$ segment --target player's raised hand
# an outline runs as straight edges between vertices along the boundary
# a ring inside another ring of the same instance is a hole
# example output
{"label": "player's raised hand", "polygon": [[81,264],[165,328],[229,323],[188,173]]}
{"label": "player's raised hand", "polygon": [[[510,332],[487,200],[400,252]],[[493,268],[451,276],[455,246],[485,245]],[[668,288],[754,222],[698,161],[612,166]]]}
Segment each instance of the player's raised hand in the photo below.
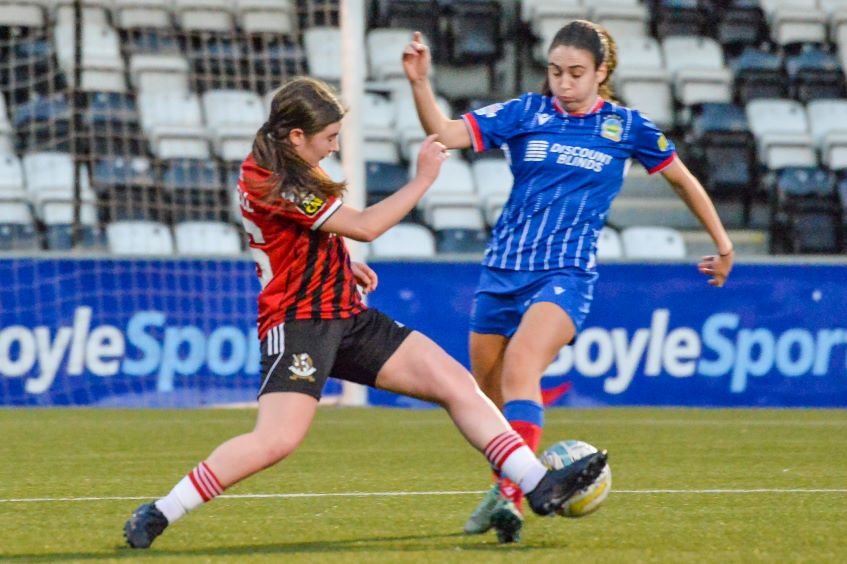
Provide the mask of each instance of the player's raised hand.
{"label": "player's raised hand", "polygon": [[402,59],[404,70],[408,80],[412,82],[424,79],[428,76],[431,64],[431,55],[428,46],[423,43],[422,34],[417,31],[413,33],[412,41],[404,48]]}
{"label": "player's raised hand", "polygon": [[432,134],[425,139],[422,144],[418,155],[416,171],[416,176],[428,180],[431,184],[438,175],[442,164],[449,156],[446,146],[437,141],[437,134]]}
{"label": "player's raised hand", "polygon": [[731,251],[724,255],[714,255],[704,256],[698,264],[698,270],[703,274],[709,277],[708,284],[718,287],[722,287],[729,275],[733,265],[734,259],[734,251]]}
{"label": "player's raised hand", "polygon": [[361,262],[351,261],[351,268],[355,279],[364,294],[368,294],[376,289],[378,285],[378,277],[375,271],[366,264]]}

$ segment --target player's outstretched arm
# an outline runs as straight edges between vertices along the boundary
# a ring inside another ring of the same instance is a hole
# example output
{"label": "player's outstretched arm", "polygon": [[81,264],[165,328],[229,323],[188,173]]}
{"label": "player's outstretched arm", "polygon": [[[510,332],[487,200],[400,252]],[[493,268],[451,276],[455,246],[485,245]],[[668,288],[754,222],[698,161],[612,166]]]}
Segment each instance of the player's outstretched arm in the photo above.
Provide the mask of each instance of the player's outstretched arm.
{"label": "player's outstretched arm", "polygon": [[698,264],[698,270],[709,278],[709,284],[719,287],[723,286],[732,268],[734,257],[733,245],[723,225],[711,200],[702,185],[677,156],[674,162],[661,172],[687,206],[702,224],[714,242],[717,250],[717,254],[704,257]]}
{"label": "player's outstretched arm", "polygon": [[404,70],[411,87],[419,119],[424,130],[429,134],[437,134],[440,140],[447,148],[454,149],[466,148],[470,146],[471,140],[470,135],[463,121],[446,117],[438,105],[428,77],[431,66],[431,55],[428,46],[423,43],[421,32],[414,32],[412,40],[404,49],[402,59]]}
{"label": "player's outstretched arm", "polygon": [[344,204],[324,222],[319,230],[333,233],[363,242],[371,241],[399,222],[414,208],[438,175],[442,163],[448,156],[446,147],[436,140],[437,135],[430,135],[422,144],[418,158],[415,177],[411,181],[387,198],[363,210],[359,210]]}

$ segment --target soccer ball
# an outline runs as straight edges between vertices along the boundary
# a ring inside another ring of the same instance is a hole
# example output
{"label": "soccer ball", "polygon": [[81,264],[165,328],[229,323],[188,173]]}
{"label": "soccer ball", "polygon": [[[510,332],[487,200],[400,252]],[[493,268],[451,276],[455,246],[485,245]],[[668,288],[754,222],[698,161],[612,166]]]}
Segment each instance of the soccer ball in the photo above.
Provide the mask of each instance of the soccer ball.
{"label": "soccer ball", "polygon": [[[558,511],[559,515],[567,517],[580,517],[590,514],[599,508],[610,492],[612,479],[610,467],[607,463],[598,477],[592,484],[581,490],[575,495]],[[597,452],[597,448],[585,442],[577,440],[565,440],[554,444],[543,452],[540,457],[541,462],[549,469],[560,469],[592,453]]]}

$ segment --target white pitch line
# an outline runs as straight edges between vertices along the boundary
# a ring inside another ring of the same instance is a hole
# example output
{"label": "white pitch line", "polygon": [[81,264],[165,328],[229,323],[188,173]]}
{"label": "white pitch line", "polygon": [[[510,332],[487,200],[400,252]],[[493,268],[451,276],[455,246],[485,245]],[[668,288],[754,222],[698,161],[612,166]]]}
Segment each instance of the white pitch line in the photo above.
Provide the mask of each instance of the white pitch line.
{"label": "white pitch line", "polygon": [[[219,499],[276,499],[299,498],[344,497],[389,497],[414,496],[482,495],[488,490],[481,491],[444,491],[422,492],[351,492],[329,493],[247,494],[226,494],[219,496]],[[767,493],[788,494],[807,493],[811,494],[832,493],[847,493],[847,488],[813,489],[791,488],[787,489],[769,488],[760,488],[756,489],[666,489],[620,490],[613,490],[612,493],[621,494],[649,495],[654,494],[748,494]],[[30,498],[0,498],[0,503],[73,502],[98,501],[126,501],[155,499],[156,496],[105,496],[101,497]]]}

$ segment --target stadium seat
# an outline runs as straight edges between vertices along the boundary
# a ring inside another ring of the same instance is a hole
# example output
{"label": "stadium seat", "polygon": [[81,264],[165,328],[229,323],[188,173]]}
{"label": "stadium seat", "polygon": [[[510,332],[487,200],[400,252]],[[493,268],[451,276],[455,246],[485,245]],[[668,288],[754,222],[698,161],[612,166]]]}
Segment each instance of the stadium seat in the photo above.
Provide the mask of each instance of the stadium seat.
{"label": "stadium seat", "polygon": [[461,66],[472,64],[492,64],[501,59],[503,52],[501,36],[502,20],[502,7],[498,0],[451,0],[446,6],[447,32],[446,44],[447,60],[450,64]]}
{"label": "stadium seat", "polygon": [[435,238],[431,231],[422,225],[414,223],[401,223],[392,227],[382,235],[369,244],[370,256],[374,258],[430,258],[435,256],[436,252]]}
{"label": "stadium seat", "polygon": [[296,2],[292,0],[234,0],[235,13],[239,27],[248,34],[281,34],[292,35],[296,33]]}
{"label": "stadium seat", "polygon": [[173,5],[173,0],[144,0],[140,2],[136,0],[114,0],[112,9],[115,26],[120,29],[136,28],[149,29],[153,28],[166,29],[171,27],[171,9]]}
{"label": "stadium seat", "polygon": [[765,51],[755,47],[746,47],[740,55],[731,61],[730,66],[735,76],[735,100],[742,105],[756,98],[777,98],[788,97],[788,86],[783,66],[783,58],[781,54]]}
{"label": "stadium seat", "polygon": [[521,20],[529,25],[532,35],[538,38],[532,51],[533,59],[538,63],[547,65],[547,50],[555,35],[565,22],[577,19],[585,19],[588,15],[588,9],[578,0],[526,0],[521,3]]}
{"label": "stadium seat", "polygon": [[0,52],[3,56],[4,62],[0,67],[0,89],[4,92],[11,107],[30,103],[33,97],[51,97],[55,95],[63,96],[67,87],[65,74],[56,63],[56,48],[47,30],[29,28],[25,34],[22,28],[14,28],[13,34],[7,43],[8,47]]}
{"label": "stadium seat", "polygon": [[182,44],[191,66],[190,81],[194,90],[200,92],[211,89],[246,89],[249,85],[249,81],[244,73],[245,47],[242,36],[234,34],[231,30],[226,32],[199,31],[182,36]]}
{"label": "stadium seat", "polygon": [[249,91],[233,90],[209,90],[202,94],[201,103],[205,115],[207,128],[212,137],[215,152],[222,160],[242,160],[250,151],[257,132],[265,120],[264,104],[259,95]]}
{"label": "stadium seat", "polygon": [[765,16],[757,0],[735,0],[727,3],[721,0],[716,0],[710,8],[716,17],[715,37],[729,55],[737,55],[747,47],[759,45],[767,37],[768,29]]}
{"label": "stadium seat", "polygon": [[0,28],[39,28],[44,26],[47,19],[47,15],[43,6],[36,2],[29,2],[19,3],[7,2],[0,5]]}
{"label": "stadium seat", "polygon": [[[45,227],[46,245],[48,250],[68,250],[74,248],[74,202],[59,202],[45,208],[40,216]],[[77,247],[84,249],[95,249],[104,245],[103,236],[98,226],[96,205],[89,201],[81,203],[79,214],[79,237]]]}
{"label": "stadium seat", "polygon": [[248,37],[244,61],[246,65],[244,69],[246,83],[245,88],[258,93],[267,93],[275,89],[289,78],[306,74],[306,60],[304,51],[295,36],[289,37],[284,35],[264,33]]}
{"label": "stadium seat", "polygon": [[242,239],[239,230],[231,224],[217,221],[189,221],[178,223],[174,226],[174,236],[177,254],[184,255],[219,256],[236,256],[242,253],[241,245]]}
{"label": "stadium seat", "polygon": [[670,75],[665,67],[661,48],[654,38],[625,37],[618,41],[618,66],[613,76],[617,93],[626,104],[638,108],[646,114],[662,129],[673,128],[674,120]]}
{"label": "stadium seat", "polygon": [[697,0],[651,0],[653,17],[653,31],[657,38],[662,39],[672,36],[699,36],[704,32],[709,21]]}
{"label": "stadium seat", "polygon": [[172,255],[174,251],[173,237],[168,226],[162,223],[150,221],[119,221],[108,224],[106,228],[106,234],[109,251],[113,254],[118,255],[143,256]]}
{"label": "stadium seat", "polygon": [[708,102],[729,102],[732,98],[732,74],[724,64],[721,46],[713,39],[706,37],[671,36],[664,39],[662,45],[666,66],[672,77],[676,101],[685,106]]}
{"label": "stadium seat", "polygon": [[792,100],[770,99],[763,99],[752,100],[746,105],[745,110],[751,129],[756,139],[759,161],[772,171],[790,166],[813,166],[818,163],[813,140],[809,132],[808,121],[804,107],[798,102]]}
{"label": "stadium seat", "polygon": [[831,173],[819,167],[789,167],[779,172],[773,195],[771,225],[772,252],[807,253],[839,253],[843,251],[842,208]]}
{"label": "stadium seat", "polygon": [[428,220],[429,225],[435,233],[437,253],[466,253],[481,254],[485,249],[487,242],[487,235],[481,210],[476,205],[460,205],[456,206],[439,206],[431,209]]}
{"label": "stadium seat", "polygon": [[165,217],[167,209],[152,166],[148,159],[143,157],[126,158],[122,157],[104,157],[99,158],[94,162],[92,170],[92,184],[99,198],[102,215],[105,221],[131,220],[156,220]]}
{"label": "stadium seat", "polygon": [[[84,0],[81,2],[82,14],[82,20],[83,26],[105,26],[109,25],[109,12],[111,8],[111,0]],[[53,0],[45,3],[52,11],[51,18],[57,25],[74,27],[76,24],[73,0]]]}
{"label": "stadium seat", "polygon": [[188,61],[182,54],[150,54],[141,53],[131,55],[129,62],[129,74],[131,83],[138,93],[157,92],[183,93],[187,94],[190,90],[189,81],[190,66]]}
{"label": "stadium seat", "polygon": [[161,175],[161,185],[169,199],[172,222],[200,220],[226,220],[229,204],[227,191],[222,182],[221,172],[216,162],[205,159],[180,158],[163,161]]}
{"label": "stadium seat", "polygon": [[409,180],[407,167],[403,165],[381,162],[374,162],[368,161],[365,166],[366,170],[366,180],[368,205],[376,202],[395,192],[400,188],[407,184]]}
{"label": "stadium seat", "polygon": [[25,179],[22,165],[17,155],[10,153],[5,154],[0,154],[0,200],[4,201],[11,200],[26,200],[25,183]]}
{"label": "stadium seat", "polygon": [[827,15],[818,7],[817,0],[762,0],[760,4],[768,17],[772,40],[778,45],[783,46],[799,43],[826,43],[827,35],[826,23]]}
{"label": "stadium seat", "polygon": [[188,94],[177,92],[140,92],[138,100],[142,128],[151,142],[153,154],[162,159],[173,158],[210,158],[208,133],[203,123],[200,101],[196,94]]}
{"label": "stadium seat", "polygon": [[612,203],[607,220],[609,224],[621,229],[628,227],[644,225],[661,225],[681,229],[696,229],[701,225],[680,198],[674,196],[646,198],[640,197],[618,196]]}
{"label": "stadium seat", "polygon": [[[394,78],[405,78],[400,54],[411,39],[413,30],[392,28],[376,28],[367,32],[366,41],[366,47],[368,60],[369,78],[378,81]],[[428,37],[424,42],[429,42]]]}
{"label": "stadium seat", "polygon": [[648,7],[637,0],[596,0],[590,3],[590,19],[606,28],[612,36],[618,40],[625,37],[646,37],[649,32],[649,18]]}
{"label": "stadium seat", "polygon": [[429,40],[429,44],[435,63],[441,62],[444,55],[443,50],[443,43],[440,31],[440,20],[441,12],[438,3],[434,0],[376,0],[372,27],[399,29],[408,29],[420,31]]}
{"label": "stadium seat", "polygon": [[[22,163],[26,179],[26,189],[34,208],[37,217],[43,220],[52,212],[48,209],[57,206],[61,208],[73,203],[76,198],[74,183],[74,170],[75,164],[73,158],[69,153],[53,152],[37,152],[24,155]],[[93,208],[96,197],[91,188],[87,167],[79,165],[80,198],[82,203]]]}
{"label": "stadium seat", "polygon": [[844,74],[836,56],[812,45],[805,45],[800,53],[787,57],[785,65],[787,76],[789,80],[789,92],[792,97],[803,103],[816,99],[838,98],[844,96]]}
{"label": "stadium seat", "polygon": [[811,132],[820,153],[822,163],[831,170],[839,171],[847,170],[847,100],[841,99],[832,99],[830,100],[813,100],[806,107]]}
{"label": "stadium seat", "polygon": [[303,35],[303,42],[308,69],[310,75],[330,82],[338,84],[341,78],[341,38],[340,29],[336,27],[312,27],[304,30]]}
{"label": "stadium seat", "polygon": [[[81,89],[91,91],[108,91],[123,92],[127,90],[124,65],[120,50],[120,43],[118,33],[106,24],[101,25],[85,24],[82,31],[82,58]],[[61,22],[55,28],[54,37],[58,62],[69,81],[74,79],[74,25],[70,22],[65,26]]]}
{"label": "stadium seat", "polygon": [[85,144],[77,149],[82,153],[92,155],[113,155],[140,156],[148,153],[146,139],[140,131],[140,120],[137,109],[135,97],[131,94],[112,92],[89,92],[86,96],[85,109],[82,110],[82,123],[84,128],[81,135]]}
{"label": "stadium seat", "polygon": [[29,150],[49,150],[68,151],[70,147],[70,109],[65,95],[60,93],[50,96],[35,96],[28,102],[13,107],[12,123],[16,134],[16,148],[18,152],[25,152]]}
{"label": "stadium seat", "polygon": [[686,257],[686,249],[684,240],[680,232],[669,227],[651,226],[632,226],[622,230],[621,237],[624,253],[627,258],[644,259],[678,259]]}
{"label": "stadium seat", "polygon": [[510,167],[505,159],[499,158],[475,159],[471,164],[475,187],[480,199],[486,223],[491,226],[495,225],[505,203],[510,195],[513,183],[513,178]]}
{"label": "stadium seat", "polygon": [[229,32],[233,30],[232,8],[234,3],[230,0],[173,0],[173,7],[175,19],[179,27],[187,31],[200,31]]}
{"label": "stadium seat", "polygon": [[619,232],[615,229],[605,225],[601,230],[597,239],[596,258],[601,260],[622,258],[624,256],[623,249],[623,244]]}
{"label": "stadium seat", "polygon": [[700,178],[709,193],[720,198],[737,200],[743,203],[743,220],[746,225],[750,220],[753,200],[758,187],[758,165],[756,157],[755,144],[743,107],[731,104],[703,104],[695,113],[691,123],[690,134],[691,153]]}
{"label": "stadium seat", "polygon": [[396,110],[390,98],[373,92],[365,92],[361,112],[363,140],[367,143],[380,143],[386,145],[386,150],[389,154],[389,158],[374,158],[367,156],[366,159],[384,162],[399,163],[399,157],[397,143],[397,132],[395,128]]}
{"label": "stadium seat", "polygon": [[[406,88],[395,92],[392,97],[396,111],[396,119],[395,124],[401,155],[413,165],[417,153],[413,154],[412,147],[426,139],[426,134],[418,118],[411,92]],[[437,96],[436,99],[439,106],[446,116],[452,116],[453,112],[448,101],[442,96]]]}
{"label": "stadium seat", "polygon": [[22,202],[14,202],[2,201],[0,207],[0,251],[33,251],[40,248],[38,234],[28,205]]}

